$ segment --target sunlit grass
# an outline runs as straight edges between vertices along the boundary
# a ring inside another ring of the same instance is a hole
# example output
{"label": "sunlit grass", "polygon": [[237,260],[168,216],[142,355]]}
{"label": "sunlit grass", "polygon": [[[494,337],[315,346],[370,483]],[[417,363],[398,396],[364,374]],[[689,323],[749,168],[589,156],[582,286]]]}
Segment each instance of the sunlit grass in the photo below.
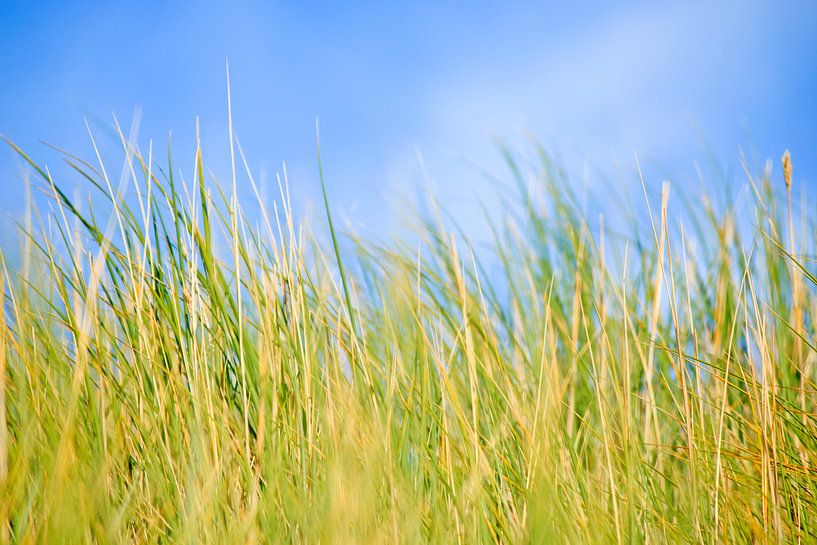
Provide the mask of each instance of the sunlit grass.
{"label": "sunlit grass", "polygon": [[226,186],[209,177],[200,148],[188,179],[151,147],[141,151],[123,137],[124,177],[98,155],[89,161],[63,154],[83,183],[78,199],[18,149],[48,199],[22,226],[19,249],[8,249],[4,260],[0,339],[0,543],[780,543],[817,541],[817,423],[815,419],[815,218],[792,212],[791,161],[745,181],[750,199],[742,208],[681,207],[666,185],[659,197],[644,190],[643,213],[626,234],[607,232],[603,222],[585,218],[572,191],[573,183],[542,154],[538,163],[508,157],[508,177],[519,189],[504,205],[504,217],[490,217],[495,249],[477,251],[433,212],[416,218],[413,235],[387,245],[344,235],[331,220],[331,203],[325,199],[327,225],[314,230],[295,220],[285,179],[272,207],[259,197],[248,214],[238,198],[238,182],[260,194],[240,148],[231,141],[234,172]]}

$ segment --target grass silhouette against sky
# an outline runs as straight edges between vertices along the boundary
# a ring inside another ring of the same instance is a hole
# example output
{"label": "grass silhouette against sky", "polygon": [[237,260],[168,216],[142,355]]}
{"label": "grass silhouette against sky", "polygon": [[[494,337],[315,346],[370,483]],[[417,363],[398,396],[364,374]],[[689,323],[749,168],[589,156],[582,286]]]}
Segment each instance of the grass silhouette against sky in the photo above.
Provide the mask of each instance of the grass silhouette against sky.
{"label": "grass silhouette against sky", "polygon": [[[109,132],[113,113],[127,130],[135,109],[141,109],[140,131],[163,148],[169,130],[180,147],[189,149],[194,140],[196,115],[202,119],[202,141],[214,171],[223,179],[229,174],[224,62],[231,64],[235,128],[253,168],[271,180],[286,159],[295,197],[318,202],[314,122],[320,116],[330,197],[340,209],[360,221],[378,226],[390,223],[383,197],[416,185],[424,177],[417,152],[450,208],[467,207],[476,177],[469,161],[491,170],[501,162],[491,138],[518,140],[530,132],[579,172],[586,159],[607,175],[615,168],[633,171],[633,152],[638,151],[644,169],[657,163],[685,185],[696,178],[692,160],[707,161],[710,147],[730,176],[740,172],[736,160],[738,146],[757,162],[788,148],[801,160],[795,176],[813,180],[817,145],[817,51],[817,7],[804,2],[651,2],[525,3],[348,3],[342,7],[316,2],[238,2],[195,5],[152,2],[75,3],[13,1],[5,5],[0,20],[0,131],[42,160],[54,159],[35,143],[40,139],[69,149],[91,151],[82,120],[86,116],[94,128]],[[10,198],[3,207],[15,211],[22,207],[18,161],[10,149],[1,150],[0,166]],[[99,142],[117,148],[115,134]],[[238,190],[252,196],[244,183]]]}

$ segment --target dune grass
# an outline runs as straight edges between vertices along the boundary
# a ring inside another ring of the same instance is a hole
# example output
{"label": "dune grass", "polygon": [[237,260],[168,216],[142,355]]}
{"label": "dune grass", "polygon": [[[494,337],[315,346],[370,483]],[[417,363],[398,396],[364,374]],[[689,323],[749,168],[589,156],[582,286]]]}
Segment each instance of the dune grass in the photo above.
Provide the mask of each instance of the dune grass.
{"label": "dune grass", "polygon": [[200,148],[188,179],[151,148],[142,152],[123,137],[124,175],[98,156],[89,161],[62,154],[83,184],[77,199],[20,150],[47,201],[22,226],[19,248],[5,251],[0,299],[0,543],[811,543],[817,541],[817,458],[814,239],[816,217],[792,212],[791,161],[744,181],[748,197],[741,209],[682,205],[665,185],[660,197],[646,190],[642,218],[616,234],[582,213],[569,179],[547,159],[521,162],[508,152],[508,180],[519,189],[503,206],[505,217],[492,218],[493,250],[474,251],[467,239],[433,213],[417,215],[413,235],[387,244],[338,232],[327,199],[324,220],[314,231],[294,217],[285,179],[275,205],[239,202],[238,183],[257,189],[239,147],[233,147],[233,178],[223,185],[209,175]]}

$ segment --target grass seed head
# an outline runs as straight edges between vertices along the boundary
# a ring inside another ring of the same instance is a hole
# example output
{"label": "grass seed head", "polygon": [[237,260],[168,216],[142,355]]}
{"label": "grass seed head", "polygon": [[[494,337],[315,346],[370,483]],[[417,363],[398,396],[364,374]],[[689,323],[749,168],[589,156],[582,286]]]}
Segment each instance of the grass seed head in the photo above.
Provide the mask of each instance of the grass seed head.
{"label": "grass seed head", "polygon": [[789,150],[786,150],[783,154],[781,159],[783,168],[783,173],[787,191],[791,189],[792,181],[792,167],[791,158]]}

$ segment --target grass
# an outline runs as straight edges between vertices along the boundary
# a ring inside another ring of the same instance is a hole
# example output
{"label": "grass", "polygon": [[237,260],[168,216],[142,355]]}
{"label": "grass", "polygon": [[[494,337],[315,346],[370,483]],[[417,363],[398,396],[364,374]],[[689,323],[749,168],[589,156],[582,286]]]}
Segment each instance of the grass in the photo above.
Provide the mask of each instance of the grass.
{"label": "grass", "polygon": [[48,200],[21,228],[20,250],[6,248],[0,296],[0,543],[811,543],[817,541],[817,460],[815,312],[815,216],[792,211],[791,159],[786,154],[780,174],[747,175],[744,207],[682,206],[665,185],[660,199],[644,190],[644,213],[618,233],[583,216],[569,180],[542,152],[535,162],[505,152],[518,193],[505,199],[503,218],[490,218],[494,250],[478,252],[436,213],[415,216],[414,243],[369,241],[337,232],[324,190],[328,231],[295,221],[285,179],[275,205],[267,209],[260,197],[251,214],[238,200],[238,178],[258,192],[240,149],[231,138],[232,177],[228,191],[208,175],[200,148],[191,179],[182,178],[171,163],[122,139],[125,173],[118,185],[98,153],[92,161],[62,154],[91,197],[72,199],[51,174],[20,151]]}

